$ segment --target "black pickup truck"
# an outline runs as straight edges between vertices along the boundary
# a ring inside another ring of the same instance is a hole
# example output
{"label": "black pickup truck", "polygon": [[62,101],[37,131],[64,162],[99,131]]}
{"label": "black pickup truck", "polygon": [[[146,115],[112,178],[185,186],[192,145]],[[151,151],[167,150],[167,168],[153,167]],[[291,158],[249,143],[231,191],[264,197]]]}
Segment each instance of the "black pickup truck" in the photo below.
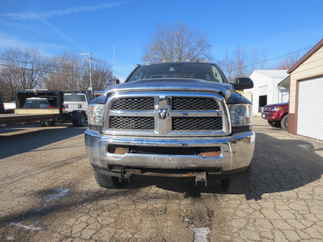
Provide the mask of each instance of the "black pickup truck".
{"label": "black pickup truck", "polygon": [[88,119],[89,127],[85,133],[85,141],[90,161],[95,171],[95,176],[99,185],[107,188],[123,186],[134,175],[193,176],[197,184],[207,184],[209,175],[216,175],[221,179],[223,184],[227,184],[233,173],[248,173],[253,156],[255,143],[255,134],[252,130],[251,117],[251,103],[236,91],[254,87],[252,81],[248,78],[239,78],[233,83],[229,82],[217,65],[210,63],[161,63],[139,66],[133,71],[125,82],[108,91],[106,95],[98,98],[88,107]]}

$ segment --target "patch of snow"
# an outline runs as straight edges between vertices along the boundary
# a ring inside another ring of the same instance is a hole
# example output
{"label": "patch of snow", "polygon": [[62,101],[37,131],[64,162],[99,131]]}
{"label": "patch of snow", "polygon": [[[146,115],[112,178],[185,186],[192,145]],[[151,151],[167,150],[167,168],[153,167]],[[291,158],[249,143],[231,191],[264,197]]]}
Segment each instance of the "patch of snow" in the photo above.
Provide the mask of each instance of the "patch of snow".
{"label": "patch of snow", "polygon": [[197,242],[208,242],[207,236],[210,231],[209,228],[205,227],[200,227],[202,228],[192,228],[192,230],[194,234],[194,240],[192,241]]}
{"label": "patch of snow", "polygon": [[27,230],[36,231],[40,231],[41,229],[40,227],[36,227],[32,225],[25,225],[21,223],[10,223],[11,225],[22,228]]}
{"label": "patch of snow", "polygon": [[70,192],[70,189],[59,188],[54,190],[55,193],[47,195],[45,198],[45,199],[48,203],[48,201],[56,200],[65,196]]}

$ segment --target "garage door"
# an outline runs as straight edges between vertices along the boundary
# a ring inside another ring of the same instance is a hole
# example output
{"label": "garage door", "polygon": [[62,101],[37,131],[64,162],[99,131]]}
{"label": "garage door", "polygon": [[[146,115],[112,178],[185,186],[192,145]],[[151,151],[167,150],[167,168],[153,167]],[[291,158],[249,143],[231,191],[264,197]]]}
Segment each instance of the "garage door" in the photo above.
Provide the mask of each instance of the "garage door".
{"label": "garage door", "polygon": [[297,123],[298,134],[314,138],[323,140],[323,77],[319,77],[321,78],[316,78],[304,81],[299,82],[299,88],[298,111],[298,125]]}

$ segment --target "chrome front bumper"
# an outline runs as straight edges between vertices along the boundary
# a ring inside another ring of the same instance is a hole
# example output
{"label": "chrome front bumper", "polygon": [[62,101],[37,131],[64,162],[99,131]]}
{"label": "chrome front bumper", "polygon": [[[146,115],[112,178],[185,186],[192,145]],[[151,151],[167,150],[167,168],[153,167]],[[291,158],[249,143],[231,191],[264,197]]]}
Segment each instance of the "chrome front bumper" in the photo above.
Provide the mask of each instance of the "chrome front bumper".
{"label": "chrome front bumper", "polygon": [[[255,142],[255,133],[251,131],[236,134],[231,136],[221,137],[214,137],[210,138],[202,137],[198,138],[194,137],[186,138],[154,138],[150,137],[102,136],[97,132],[89,129],[85,131],[85,142],[91,163],[93,166],[105,169],[110,165],[114,165],[128,167],[166,169],[192,169],[197,168],[202,169],[215,168],[219,168],[224,171],[229,171],[238,169],[248,167],[253,157]],[[204,157],[197,155],[183,155],[139,154],[134,154],[130,153],[122,154],[109,153],[107,148],[109,144],[163,147],[220,147],[221,151],[220,155],[215,157]]]}
{"label": "chrome front bumper", "polygon": [[[139,168],[172,169],[197,169],[219,168],[224,171],[229,171],[238,169],[248,167],[253,157],[255,142],[255,133],[251,131],[235,134],[231,136],[221,137],[211,137],[170,138],[137,137],[117,136],[108,136],[102,135],[96,131],[87,129],[85,132],[85,141],[91,164],[96,167],[106,169],[110,165]],[[139,154],[128,153],[122,154],[109,153],[107,148],[110,144],[162,147],[220,147],[221,152],[219,156],[211,157],[204,157],[197,155],[183,155]]]}

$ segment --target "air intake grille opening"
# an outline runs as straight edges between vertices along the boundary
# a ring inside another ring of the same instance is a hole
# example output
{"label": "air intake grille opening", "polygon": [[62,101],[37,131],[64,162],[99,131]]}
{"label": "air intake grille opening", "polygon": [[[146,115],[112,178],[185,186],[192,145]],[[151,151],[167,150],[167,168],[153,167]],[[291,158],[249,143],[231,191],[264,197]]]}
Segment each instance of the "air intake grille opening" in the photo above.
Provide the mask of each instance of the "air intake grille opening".
{"label": "air intake grille opening", "polygon": [[214,131],[218,130],[222,130],[223,126],[222,117],[173,117],[172,120],[172,129],[175,130],[203,130],[210,130]]}
{"label": "air intake grille opening", "polygon": [[219,109],[219,105],[217,101],[211,98],[190,97],[173,97],[172,102],[172,109],[175,110],[217,110]]}
{"label": "air intake grille opening", "polygon": [[146,130],[154,129],[154,118],[152,117],[119,117],[114,116],[110,117],[109,127],[113,129],[148,129]]}
{"label": "air intake grille opening", "polygon": [[136,97],[132,98],[121,98],[114,101],[113,102],[111,108],[113,110],[153,110],[154,108],[154,98],[152,97]]}

